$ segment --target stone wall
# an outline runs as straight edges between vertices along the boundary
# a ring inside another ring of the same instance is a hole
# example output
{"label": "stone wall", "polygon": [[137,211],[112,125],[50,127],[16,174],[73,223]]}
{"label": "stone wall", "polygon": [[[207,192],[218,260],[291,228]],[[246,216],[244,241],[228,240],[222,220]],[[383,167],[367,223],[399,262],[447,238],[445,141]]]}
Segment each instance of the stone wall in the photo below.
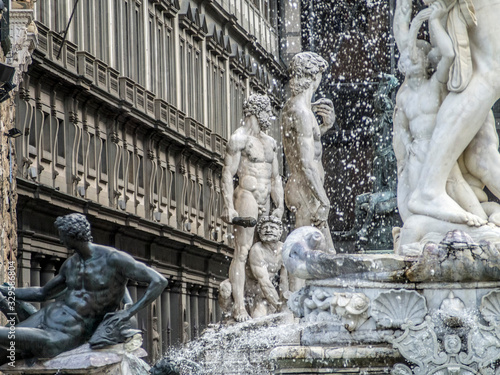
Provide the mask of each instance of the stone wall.
{"label": "stone wall", "polygon": [[6,55],[0,48],[0,62],[16,69],[12,82],[16,87],[10,93],[10,97],[0,104],[0,254],[1,260],[4,267],[0,267],[0,282],[9,281],[14,283],[14,279],[9,280],[6,274],[6,270],[9,265],[8,260],[16,262],[16,258],[18,242],[17,237],[17,231],[16,208],[17,204],[16,171],[17,171],[15,146],[13,140],[6,134],[14,127],[15,113],[15,107],[13,98],[22,80],[22,74],[26,71],[31,61],[31,55],[36,45],[37,35],[36,27],[32,21],[33,17],[32,5],[31,1],[12,1],[9,13],[9,35],[10,45],[6,49]]}
{"label": "stone wall", "polygon": [[[0,140],[0,195],[1,199],[0,204],[0,244],[2,264],[7,265],[7,261],[16,259],[15,255],[17,251],[17,233],[16,210],[17,199],[16,186],[16,172],[15,157],[13,156],[15,151],[12,146],[11,153],[9,147],[10,138],[4,135],[13,127],[14,109],[12,98],[0,104],[0,131],[1,135]],[[4,266],[0,270],[0,282],[8,281],[7,280]],[[10,160],[12,160],[12,169],[11,167]],[[0,60],[5,61],[5,57]]]}

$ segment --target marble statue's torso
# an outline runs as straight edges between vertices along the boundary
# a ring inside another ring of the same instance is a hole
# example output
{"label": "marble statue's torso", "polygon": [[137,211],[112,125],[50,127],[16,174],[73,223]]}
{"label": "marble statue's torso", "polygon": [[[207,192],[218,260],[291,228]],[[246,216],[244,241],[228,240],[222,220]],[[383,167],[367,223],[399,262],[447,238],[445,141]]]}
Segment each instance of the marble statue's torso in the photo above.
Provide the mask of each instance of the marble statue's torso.
{"label": "marble statue's torso", "polygon": [[[281,255],[281,250],[284,243],[280,242],[267,246],[260,242],[253,245],[252,252],[258,252],[258,256],[261,262],[261,265],[266,267],[270,280],[273,281],[276,275],[280,270],[283,264],[282,256]],[[255,280],[255,278],[251,272],[249,272],[249,279]],[[255,255],[251,253],[250,256]]]}
{"label": "marble statue's torso", "polygon": [[274,156],[276,151],[276,143],[272,138],[261,132],[258,136],[246,135],[245,140],[245,145],[241,153],[241,159],[239,164],[237,173],[239,180],[238,188],[252,192],[258,204],[264,204],[269,200],[269,196],[271,189],[272,172]]}
{"label": "marble statue's torso", "polygon": [[406,116],[409,122],[409,130],[414,140],[430,140],[434,129],[436,118],[439,108],[447,93],[446,85],[437,81],[435,78],[426,79],[422,79],[419,85],[412,85],[406,80],[397,95],[397,103],[398,107],[403,109]]}
{"label": "marble statue's torso", "polygon": [[[284,111],[285,114],[283,124],[283,131],[285,135],[283,141],[286,155],[289,160],[288,164],[291,170],[296,173],[302,173],[301,169],[302,167],[301,163],[293,162],[294,159],[300,157],[300,149],[290,142],[293,135],[287,137],[287,133],[293,132],[297,138],[294,141],[301,144],[313,157],[313,164],[317,174],[318,172],[323,182],[324,177],[324,172],[322,164],[322,156],[321,133],[318,123],[311,109],[304,105],[296,102],[286,104]],[[290,118],[287,121],[286,117]]]}

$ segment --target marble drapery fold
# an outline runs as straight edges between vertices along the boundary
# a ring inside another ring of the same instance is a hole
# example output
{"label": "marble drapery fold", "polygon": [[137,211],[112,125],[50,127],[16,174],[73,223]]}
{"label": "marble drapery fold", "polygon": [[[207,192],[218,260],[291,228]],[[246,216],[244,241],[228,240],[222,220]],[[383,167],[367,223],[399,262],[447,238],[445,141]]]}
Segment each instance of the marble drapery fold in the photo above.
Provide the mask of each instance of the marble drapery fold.
{"label": "marble drapery fold", "polygon": [[452,66],[450,70],[448,85],[449,92],[461,92],[466,88],[470,81],[473,71],[472,61],[467,28],[477,25],[477,20],[475,12],[475,8],[472,0],[457,0],[451,7],[448,18],[447,25],[449,35],[452,41],[455,54],[455,58]]}

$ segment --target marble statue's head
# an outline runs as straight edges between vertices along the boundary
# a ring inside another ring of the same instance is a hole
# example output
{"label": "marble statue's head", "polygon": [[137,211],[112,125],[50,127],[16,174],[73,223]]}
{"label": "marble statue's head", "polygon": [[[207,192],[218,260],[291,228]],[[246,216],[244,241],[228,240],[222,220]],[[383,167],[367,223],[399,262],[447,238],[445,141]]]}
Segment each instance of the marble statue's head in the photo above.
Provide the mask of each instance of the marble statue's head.
{"label": "marble statue's head", "polygon": [[295,55],[292,59],[289,69],[291,77],[290,83],[290,87],[293,95],[297,95],[310,87],[310,86],[317,78],[317,76],[322,74],[327,69],[328,65],[327,61],[317,54],[313,52],[303,52]]}
{"label": "marble statue's head", "polygon": [[405,49],[401,54],[400,58],[398,62],[398,68],[403,75],[411,77],[418,76],[424,76],[428,77],[429,71],[431,68],[429,57],[429,53],[431,49],[430,44],[422,40],[418,40],[415,47],[411,49],[409,48]]}
{"label": "marble statue's head", "polygon": [[253,94],[243,103],[243,112],[245,117],[255,115],[257,119],[262,130],[267,130],[271,125],[271,121],[274,117],[273,115],[271,103],[269,98],[267,95]]}
{"label": "marble statue's head", "polygon": [[92,240],[91,232],[90,228],[90,224],[84,215],[76,213],[72,213],[64,216],[58,217],[55,222],[55,225],[59,232],[61,236],[63,235],[71,238],[78,241],[85,242],[91,242]]}
{"label": "marble statue's head", "polygon": [[262,216],[259,220],[256,226],[256,230],[259,235],[259,238],[264,242],[273,242],[278,241],[281,237],[283,229],[282,223],[280,219],[276,217],[272,216]]}

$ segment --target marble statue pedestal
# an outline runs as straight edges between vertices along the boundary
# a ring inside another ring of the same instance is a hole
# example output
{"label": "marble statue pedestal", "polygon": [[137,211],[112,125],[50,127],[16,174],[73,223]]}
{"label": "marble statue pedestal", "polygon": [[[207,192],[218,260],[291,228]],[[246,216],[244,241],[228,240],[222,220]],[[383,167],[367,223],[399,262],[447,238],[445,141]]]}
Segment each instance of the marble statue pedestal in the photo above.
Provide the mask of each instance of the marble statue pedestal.
{"label": "marble statue pedestal", "polygon": [[348,346],[344,347],[334,346],[285,346],[276,348],[270,352],[269,359],[275,363],[274,375],[283,374],[291,375],[336,374],[343,375],[347,374],[352,375],[357,374],[362,375],[377,374],[390,374],[393,365],[404,360],[396,349],[394,349],[389,345],[383,345],[375,346],[371,345],[369,346]]}
{"label": "marble statue pedestal", "polygon": [[[339,361],[345,360],[344,368],[356,367],[357,371],[370,357],[380,370],[378,363],[394,363],[390,374],[399,375],[454,375],[500,374],[500,232],[497,237],[489,227],[484,229],[485,236],[477,237],[479,230],[471,234],[459,229],[451,230],[443,237],[429,233],[423,248],[411,254],[329,254],[321,246],[321,233],[315,228],[302,227],[292,232],[283,245],[284,263],[291,274],[306,279],[306,285],[289,297],[288,306],[303,325],[299,348],[275,348],[271,355],[281,373],[301,373],[288,372],[290,363],[294,372],[297,363],[306,365],[310,362],[317,363],[309,373],[338,373]],[[389,352],[383,351],[391,348],[398,351],[402,360],[394,362],[395,357]],[[317,372],[318,365],[322,372]]]}
{"label": "marble statue pedestal", "polygon": [[91,350],[89,344],[85,344],[75,349],[63,353],[53,358],[45,360],[38,360],[33,364],[24,360],[17,360],[14,367],[7,364],[0,367],[0,373],[7,375],[37,375],[48,374],[53,375],[62,373],[66,374],[85,375],[148,375],[150,366],[140,358],[148,355],[143,348],[127,348],[127,344],[120,344],[101,349]]}
{"label": "marble statue pedestal", "polygon": [[459,375],[486,374],[499,374],[500,368],[500,281],[459,282],[383,282],[332,278],[320,280],[309,280],[304,288],[294,294],[289,304],[295,315],[301,317],[302,327],[300,345],[275,347],[270,353],[269,359],[275,363],[275,374],[344,374],[348,368],[351,374],[390,373],[408,375],[439,375],[453,373]]}

